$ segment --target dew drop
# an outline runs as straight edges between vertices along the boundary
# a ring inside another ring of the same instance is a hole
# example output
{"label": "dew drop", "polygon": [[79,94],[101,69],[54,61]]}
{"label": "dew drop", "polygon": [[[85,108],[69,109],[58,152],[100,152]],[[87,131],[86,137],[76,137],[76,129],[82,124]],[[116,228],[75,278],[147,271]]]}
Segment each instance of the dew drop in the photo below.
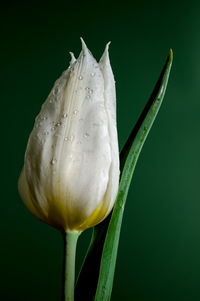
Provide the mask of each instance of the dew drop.
{"label": "dew drop", "polygon": [[77,115],[78,111],[79,110],[74,110],[73,113],[75,115]]}
{"label": "dew drop", "polygon": [[63,118],[65,118],[69,115],[66,113],[65,113],[63,114]]}
{"label": "dew drop", "polygon": [[88,138],[90,136],[89,133],[86,132],[84,135],[85,138]]}
{"label": "dew drop", "polygon": [[45,120],[49,119],[45,116],[41,117],[41,120]]}
{"label": "dew drop", "polygon": [[88,87],[86,87],[85,90],[90,94],[94,93],[93,92],[93,90]]}
{"label": "dew drop", "polygon": [[83,80],[83,76],[81,74],[78,78],[79,80]]}
{"label": "dew drop", "polygon": [[59,90],[58,86],[57,88],[56,86],[54,90],[53,89],[53,94],[56,95],[58,94]]}
{"label": "dew drop", "polygon": [[37,127],[35,128],[41,127],[42,123],[43,122],[40,122],[36,123],[35,127]]}
{"label": "dew drop", "polygon": [[64,139],[65,141],[69,141],[72,142],[74,138],[74,135],[70,135],[72,136],[66,137]]}
{"label": "dew drop", "polygon": [[103,286],[103,290],[102,288],[104,295],[106,291],[106,287],[104,286]]}
{"label": "dew drop", "polygon": [[93,72],[90,74],[93,78],[95,75],[95,73]]}
{"label": "dew drop", "polygon": [[51,164],[54,165],[55,165],[57,161],[54,157],[51,161]]}

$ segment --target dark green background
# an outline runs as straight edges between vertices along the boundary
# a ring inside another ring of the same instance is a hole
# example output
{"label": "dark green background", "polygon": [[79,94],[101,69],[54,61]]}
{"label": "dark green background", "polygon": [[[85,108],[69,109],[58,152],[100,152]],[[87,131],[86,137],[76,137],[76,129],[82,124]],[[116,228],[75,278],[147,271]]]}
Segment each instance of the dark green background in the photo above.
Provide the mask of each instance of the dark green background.
{"label": "dark green background", "polygon": [[[61,293],[62,245],[61,236],[57,231],[38,221],[29,213],[21,201],[17,191],[17,181],[23,162],[23,158],[28,137],[33,125],[34,119],[51,88],[54,81],[69,64],[69,50],[78,55],[81,47],[79,37],[82,36],[95,57],[99,59],[106,43],[111,40],[110,57],[116,81],[117,95],[119,141],[122,146],[148,98],[160,72],[170,47],[174,52],[174,62],[164,102],[139,159],[128,198],[122,227],[112,300],[155,301],[200,301],[200,185],[199,181],[200,155],[200,1],[76,1],[37,2],[24,4],[18,2],[5,4],[1,9],[1,114],[1,199],[0,300],[31,301],[60,300]],[[90,234],[90,230],[80,237],[77,260],[79,266]]]}

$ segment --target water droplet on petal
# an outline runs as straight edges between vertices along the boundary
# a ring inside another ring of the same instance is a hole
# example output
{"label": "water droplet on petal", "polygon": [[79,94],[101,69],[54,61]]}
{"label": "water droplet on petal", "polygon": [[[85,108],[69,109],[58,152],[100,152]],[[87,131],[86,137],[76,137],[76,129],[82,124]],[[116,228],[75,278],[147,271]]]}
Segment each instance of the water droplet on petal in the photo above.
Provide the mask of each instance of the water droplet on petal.
{"label": "water droplet on petal", "polygon": [[37,127],[35,128],[41,127],[42,123],[43,122],[40,122],[36,123],[35,127]]}
{"label": "water droplet on petal", "polygon": [[86,87],[85,90],[90,94],[94,93],[93,92],[93,90],[88,87]]}
{"label": "water droplet on petal", "polygon": [[77,115],[78,111],[79,110],[74,110],[73,113],[75,115]]}
{"label": "water droplet on petal", "polygon": [[56,95],[58,94],[59,90],[58,86],[57,88],[56,86],[54,90],[53,89],[53,94]]}
{"label": "water droplet on petal", "polygon": [[79,80],[83,80],[83,76],[81,74],[78,78]]}
{"label": "water droplet on petal", "polygon": [[93,78],[95,75],[95,73],[93,72],[90,74]]}
{"label": "water droplet on petal", "polygon": [[86,132],[84,135],[85,138],[88,138],[90,136],[89,133]]}
{"label": "water droplet on petal", "polygon": [[72,142],[74,138],[74,135],[70,135],[72,136],[66,137],[64,139],[65,141],[69,141]]}
{"label": "water droplet on petal", "polygon": [[65,113],[63,114],[63,118],[65,118],[69,115],[66,113]]}
{"label": "water droplet on petal", "polygon": [[95,63],[93,64],[94,68],[98,68],[99,66],[99,65]]}
{"label": "water droplet on petal", "polygon": [[46,120],[49,119],[45,116],[41,116],[40,120],[43,121],[41,120]]}
{"label": "water droplet on petal", "polygon": [[57,160],[58,159],[53,158],[51,161],[52,166],[53,165],[56,164]]}

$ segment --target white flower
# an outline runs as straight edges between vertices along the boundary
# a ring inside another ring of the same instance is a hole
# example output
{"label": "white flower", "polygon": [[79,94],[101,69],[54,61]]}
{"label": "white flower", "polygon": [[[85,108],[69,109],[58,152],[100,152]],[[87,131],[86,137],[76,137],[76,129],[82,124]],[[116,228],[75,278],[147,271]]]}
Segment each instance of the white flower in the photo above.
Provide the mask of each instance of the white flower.
{"label": "white flower", "polygon": [[108,49],[108,43],[99,64],[95,60],[82,39],[82,50],[77,61],[72,53],[70,66],[55,83],[37,118],[33,129],[30,135],[25,156],[24,166],[18,184],[20,194],[26,206],[39,219],[63,231],[82,231],[102,221],[110,212],[114,204],[118,189],[119,179],[119,157],[116,124],[116,104],[115,85],[112,71],[109,60]]}

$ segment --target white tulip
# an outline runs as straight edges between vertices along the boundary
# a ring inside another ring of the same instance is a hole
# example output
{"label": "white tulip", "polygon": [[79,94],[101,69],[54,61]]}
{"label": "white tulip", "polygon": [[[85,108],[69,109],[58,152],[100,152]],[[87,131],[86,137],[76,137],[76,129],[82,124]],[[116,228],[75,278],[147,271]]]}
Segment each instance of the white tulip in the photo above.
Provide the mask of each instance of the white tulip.
{"label": "white tulip", "polygon": [[108,215],[113,207],[117,194],[119,182],[119,158],[116,122],[116,105],[115,84],[108,54],[108,43],[99,64],[95,60],[82,39],[82,50],[77,61],[72,53],[70,66],[55,83],[51,92],[42,107],[29,138],[25,156],[24,166],[18,184],[19,192],[26,206],[39,219],[63,231],[82,231],[99,223]]}

